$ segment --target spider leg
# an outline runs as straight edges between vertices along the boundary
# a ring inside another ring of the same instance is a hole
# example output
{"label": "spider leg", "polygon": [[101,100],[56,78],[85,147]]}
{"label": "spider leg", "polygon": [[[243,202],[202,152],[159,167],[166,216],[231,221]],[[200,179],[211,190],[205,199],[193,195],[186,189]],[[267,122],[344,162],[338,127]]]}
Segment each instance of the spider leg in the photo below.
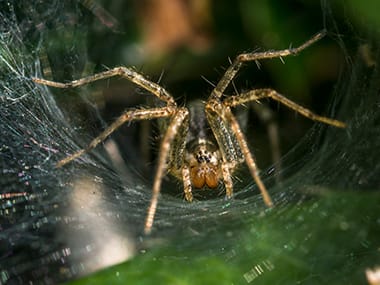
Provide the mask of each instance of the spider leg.
{"label": "spider leg", "polygon": [[231,176],[231,170],[233,170],[235,166],[230,166],[229,163],[223,162],[222,165],[222,172],[223,180],[226,190],[226,198],[231,198],[233,193],[233,184]]}
{"label": "spider leg", "polygon": [[285,57],[291,55],[295,55],[299,53],[308,47],[322,38],[326,33],[325,31],[321,31],[305,42],[301,45],[295,48],[290,48],[282,50],[270,51],[260,52],[246,53],[238,55],[227,70],[212,92],[210,97],[217,98],[221,98],[223,93],[227,87],[236,75],[244,62],[255,61],[263,59],[280,58]]}
{"label": "spider leg", "polygon": [[250,152],[245,138],[236,119],[233,115],[229,107],[224,105],[219,99],[214,99],[211,94],[205,108],[208,120],[220,148],[222,155],[223,162],[222,167],[223,178],[226,188],[226,197],[230,197],[232,194],[232,184],[231,173],[238,164],[245,161],[250,171],[251,175],[254,179],[262,195],[264,201],[267,206],[272,207],[273,203],[267,190],[258,173],[259,172],[255,160]]}
{"label": "spider leg", "polygon": [[173,114],[175,109],[171,107],[161,107],[163,108],[146,109],[126,111],[121,115],[109,126],[99,135],[90,142],[88,146],[61,160],[56,164],[56,167],[60,167],[68,163],[93,149],[100,143],[105,140],[108,136],[123,124],[128,121],[150,119],[168,117]]}
{"label": "spider leg", "polygon": [[96,81],[113,77],[118,76],[125,78],[150,92],[169,105],[175,106],[176,104],[172,96],[163,88],[157,84],[148,80],[142,75],[135,71],[129,68],[125,67],[115,67],[115,68],[98,73],[90,76],[64,83],[52,81],[47,80],[39,78],[32,78],[33,81],[39,84],[45,85],[58,88],[70,88],[77,87],[91,83]]}
{"label": "spider leg", "polygon": [[110,70],[107,70],[96,74],[66,83],[55,82],[39,78],[32,78],[33,81],[39,84],[45,85],[58,88],[74,88],[100,80],[116,76],[120,76],[149,91],[159,99],[166,102],[166,107],[152,109],[129,111],[124,112],[119,118],[108,127],[85,148],[80,150],[57,163],[57,167],[60,167],[89,151],[95,147],[101,142],[105,140],[108,136],[124,123],[127,121],[149,119],[165,117],[169,117],[173,114],[176,107],[176,104],[172,96],[163,88],[157,84],[148,80],[140,74],[129,68],[123,67],[117,67]]}
{"label": "spider leg", "polygon": [[259,175],[259,171],[256,162],[249,149],[244,135],[240,128],[238,123],[236,119],[233,115],[230,109],[227,109],[227,118],[236,137],[241,148],[247,165],[254,180],[260,191],[264,201],[267,206],[272,207],[273,203],[269,194],[266,188]]}
{"label": "spider leg", "polygon": [[167,160],[169,156],[172,142],[176,137],[181,126],[184,122],[188,120],[189,113],[186,108],[178,108],[175,113],[169,125],[161,143],[159,153],[157,170],[155,175],[153,187],[152,196],[145,223],[144,233],[150,234],[153,223],[155,214],[157,207],[158,197],[160,192],[162,180],[163,176],[165,175],[168,168]]}
{"label": "spider leg", "polygon": [[[340,121],[318,115],[281,95],[272,89],[256,89],[251,91],[243,93],[239,95],[227,97],[221,103],[219,99],[210,98],[206,106],[206,110],[211,110],[217,114],[221,119],[223,118],[228,122],[235,137],[239,144],[251,174],[259,188],[266,204],[269,206],[273,205],[272,201],[258,173],[258,169],[255,160],[250,152],[244,135],[240,128],[238,122],[232,113],[230,108],[253,101],[257,101],[264,98],[271,98],[281,103],[308,118],[317,121],[337,127],[343,128],[347,125]],[[217,140],[219,135],[217,130],[215,135]]]}
{"label": "spider leg", "polygon": [[223,105],[227,107],[233,107],[252,101],[257,101],[264,98],[270,98],[282,104],[306,117],[312,120],[321,122],[335,127],[344,128],[346,127],[346,124],[338,120],[333,119],[315,114],[310,110],[297,104],[285,97],[281,95],[276,91],[272,89],[256,89],[234,96],[227,97],[223,102]]}
{"label": "spider leg", "polygon": [[192,192],[192,188],[190,176],[190,171],[189,166],[185,164],[182,169],[182,177],[184,188],[185,198],[188,202],[192,202],[193,198]]}
{"label": "spider leg", "polygon": [[[192,190],[190,167],[186,161],[185,163],[185,158],[187,153],[186,149],[186,145],[189,128],[189,118],[185,118],[182,122],[180,126],[175,130],[175,135],[171,142],[170,150],[168,156],[168,171],[174,176],[183,181],[183,189],[185,198],[188,202],[192,202],[193,199]],[[169,131],[169,127],[166,125],[165,130]],[[191,113],[190,109],[188,112]]]}
{"label": "spider leg", "polygon": [[205,107],[206,116],[215,138],[218,144],[221,155],[222,160],[221,165],[221,172],[226,192],[226,198],[232,197],[233,191],[233,185],[231,175],[234,170],[238,164],[244,161],[244,157],[240,147],[238,145],[237,139],[232,130],[228,122],[226,122],[222,108],[224,107],[218,99],[209,99]]}

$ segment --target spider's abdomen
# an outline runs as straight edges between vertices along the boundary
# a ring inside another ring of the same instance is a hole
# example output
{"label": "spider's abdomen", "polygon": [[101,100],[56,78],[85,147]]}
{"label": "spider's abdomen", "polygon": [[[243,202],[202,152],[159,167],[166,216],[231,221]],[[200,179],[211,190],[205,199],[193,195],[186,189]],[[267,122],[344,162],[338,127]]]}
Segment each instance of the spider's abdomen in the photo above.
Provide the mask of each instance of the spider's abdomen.
{"label": "spider's abdomen", "polygon": [[189,103],[188,108],[190,113],[189,120],[189,127],[188,134],[186,139],[186,143],[195,142],[200,139],[212,141],[212,142],[216,143],[213,133],[209,125],[208,121],[206,117],[205,108],[205,103],[200,100],[195,100],[190,102]]}

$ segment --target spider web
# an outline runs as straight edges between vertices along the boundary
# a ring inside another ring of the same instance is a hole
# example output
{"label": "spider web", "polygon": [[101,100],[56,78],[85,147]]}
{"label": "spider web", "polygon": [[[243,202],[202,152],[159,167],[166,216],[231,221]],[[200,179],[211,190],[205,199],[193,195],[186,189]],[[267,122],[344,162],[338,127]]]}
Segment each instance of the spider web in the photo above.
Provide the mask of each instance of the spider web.
{"label": "spider web", "polygon": [[[117,263],[131,261],[93,277],[92,283],[118,280],[176,282],[191,280],[196,283],[212,284],[261,282],[265,284],[323,283],[338,284],[345,282],[363,283],[365,269],[379,264],[379,198],[378,191],[380,184],[380,123],[378,30],[371,31],[362,28],[360,21],[342,17],[323,1],[324,24],[329,34],[341,48],[346,64],[333,91],[334,97],[330,106],[330,116],[344,120],[349,125],[345,131],[337,130],[316,124],[308,132],[282,159],[282,184],[274,184],[270,167],[263,170],[262,176],[276,204],[275,209],[266,209],[254,183],[245,183],[236,193],[234,201],[226,201],[222,198],[202,200],[191,204],[185,203],[180,195],[172,195],[164,189],[158,205],[153,235],[148,237],[141,234],[150,197],[152,181],[139,174],[135,145],[130,141],[125,141],[125,150],[134,163],[128,164],[121,171],[109,157],[115,147],[113,140],[105,143],[105,149],[99,148],[77,161],[59,169],[54,167],[56,161],[86,145],[97,132],[83,123],[83,119],[72,115],[77,105],[92,105],[91,100],[82,97],[63,103],[47,88],[34,84],[30,77],[41,76],[41,55],[45,49],[54,48],[54,44],[44,45],[45,38],[34,27],[42,27],[48,31],[64,26],[73,18],[86,20],[90,14],[77,1],[51,1],[50,5],[39,1],[33,8],[26,3],[15,5],[11,2],[1,3],[0,66],[1,165],[0,216],[0,284],[19,284],[32,282],[49,284],[71,280]],[[61,60],[72,63],[68,68],[72,71],[80,70],[87,59],[68,52]],[[81,39],[86,32],[84,24],[71,30],[80,49],[86,43]],[[81,75],[63,69],[56,77],[64,79],[67,72],[78,79]],[[97,109],[91,107],[89,113],[102,126]],[[53,68],[60,65],[59,58],[52,58]],[[71,17],[59,17],[63,10]],[[180,185],[167,186],[177,191]]]}

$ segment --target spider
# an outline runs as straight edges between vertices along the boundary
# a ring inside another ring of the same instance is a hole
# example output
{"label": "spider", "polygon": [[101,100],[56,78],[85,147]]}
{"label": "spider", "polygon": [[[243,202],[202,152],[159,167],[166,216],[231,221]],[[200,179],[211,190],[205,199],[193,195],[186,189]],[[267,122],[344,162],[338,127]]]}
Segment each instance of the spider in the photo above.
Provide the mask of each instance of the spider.
{"label": "spider", "polygon": [[343,122],[318,115],[286,98],[273,89],[255,89],[232,96],[225,96],[224,92],[245,62],[257,61],[263,59],[280,58],[297,54],[322,38],[326,32],[321,31],[299,46],[282,50],[246,53],[241,54],[236,57],[212,91],[206,102],[196,101],[187,108],[178,106],[172,96],[162,87],[156,83],[150,81],[136,71],[126,67],[117,67],[86,77],[66,83],[61,83],[38,78],[31,79],[36,83],[59,88],[71,88],[81,86],[99,80],[116,76],[120,76],[132,82],[153,94],[165,105],[161,107],[145,108],[125,111],[99,135],[90,142],[88,146],[59,161],[56,166],[61,167],[95,148],[124,123],[133,120],[148,120],[162,118],[169,119],[160,144],[156,171],[153,183],[152,195],[143,230],[147,234],[151,232],[163,178],[167,172],[182,180],[185,199],[189,202],[193,201],[192,188],[215,188],[221,183],[225,185],[226,198],[231,198],[233,193],[233,186],[232,175],[239,165],[245,162],[251,174],[261,193],[264,203],[269,207],[273,206],[272,200],[266,188],[259,175],[259,171],[254,157],[248,147],[247,142],[239,124],[232,112],[231,108],[253,101],[257,102],[264,98],[270,98],[280,103],[310,119],[341,128],[347,126]]}

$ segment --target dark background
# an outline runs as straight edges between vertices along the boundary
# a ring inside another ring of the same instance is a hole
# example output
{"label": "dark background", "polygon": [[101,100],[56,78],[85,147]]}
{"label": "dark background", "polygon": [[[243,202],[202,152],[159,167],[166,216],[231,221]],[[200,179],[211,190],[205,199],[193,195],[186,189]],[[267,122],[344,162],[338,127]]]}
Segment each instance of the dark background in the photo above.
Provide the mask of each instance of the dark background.
{"label": "dark background", "polygon": [[[253,282],[267,284],[365,284],[365,269],[378,266],[379,206],[379,112],[378,51],[379,21],[376,13],[378,4],[372,1],[281,1],[198,1],[14,1],[1,1],[1,45],[0,56],[1,102],[0,259],[0,284],[44,283],[48,284],[72,280],[118,263],[126,262],[83,279],[79,283],[119,283],[207,284],[244,284]],[[181,185],[170,179],[165,180],[152,236],[143,236],[142,230],[151,190],[159,132],[153,125],[133,124],[124,126],[101,147],[60,170],[53,167],[57,161],[84,146],[127,107],[150,106],[149,95],[122,79],[107,80],[73,90],[59,90],[37,86],[30,79],[33,75],[66,82],[118,65],[133,66],[153,81],[161,83],[182,105],[193,98],[206,98],[222,74],[231,59],[241,52],[285,48],[301,44],[321,29],[327,29],[326,37],[296,57],[262,62],[259,70],[255,63],[247,64],[234,82],[238,91],[271,86],[289,98],[321,114],[345,121],[349,125],[345,131],[313,123],[273,102],[264,102],[274,111],[281,135],[281,183],[274,182],[273,169],[280,164],[272,160],[265,127],[254,112],[249,112],[250,123],[245,131],[262,170],[261,174],[276,204],[273,210],[266,209],[254,184],[244,168],[236,174],[235,199],[225,202],[223,194],[189,204],[182,200]]]}

